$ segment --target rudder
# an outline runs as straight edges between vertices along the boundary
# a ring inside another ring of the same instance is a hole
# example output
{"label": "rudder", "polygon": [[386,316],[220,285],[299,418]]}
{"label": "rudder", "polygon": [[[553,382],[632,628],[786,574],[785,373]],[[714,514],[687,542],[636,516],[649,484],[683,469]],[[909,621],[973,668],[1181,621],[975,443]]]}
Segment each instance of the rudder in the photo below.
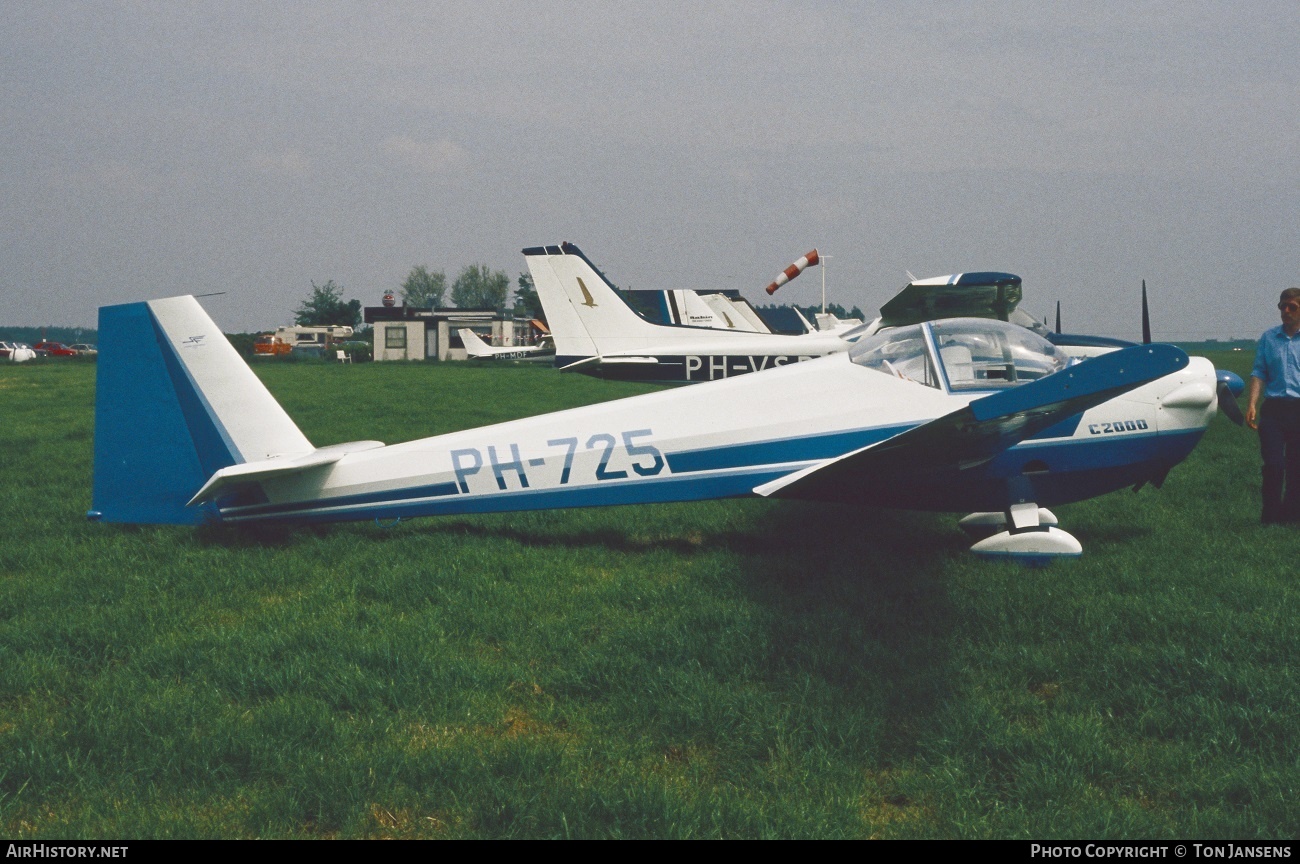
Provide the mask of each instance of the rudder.
{"label": "rudder", "polygon": [[547,320],[556,343],[557,365],[585,357],[622,353],[672,341],[674,330],[645,320],[629,306],[607,279],[575,245],[567,242],[559,246],[531,247],[523,250],[539,298],[546,312]]}
{"label": "rudder", "polygon": [[155,524],[196,524],[211,517],[211,505],[187,508],[186,502],[216,471],[231,465],[283,455],[301,455],[314,449],[192,296],[102,307],[99,316],[99,353],[97,367],[94,476],[90,519],[112,522]]}

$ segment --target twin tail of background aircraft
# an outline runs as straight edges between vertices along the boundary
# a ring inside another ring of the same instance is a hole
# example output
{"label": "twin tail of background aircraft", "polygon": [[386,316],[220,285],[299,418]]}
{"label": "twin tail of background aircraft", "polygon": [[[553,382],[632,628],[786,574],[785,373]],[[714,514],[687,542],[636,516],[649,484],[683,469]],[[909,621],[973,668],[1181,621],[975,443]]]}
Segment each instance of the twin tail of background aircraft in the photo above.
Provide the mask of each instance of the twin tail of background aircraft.
{"label": "twin tail of background aircraft", "polygon": [[[1080,554],[1079,542],[1056,526],[1048,507],[1162,479],[1193,449],[1215,412],[1215,371],[1209,362],[1167,345],[1141,345],[1078,363],[1039,335],[1009,323],[979,318],[923,322],[882,331],[825,356],[744,375],[394,445],[365,441],[315,446],[307,439],[191,296],[101,308],[92,519],[125,523],[322,522],[756,496],[805,499],[851,505],[972,513],[965,526],[994,533],[972,547],[981,554],[1037,557]],[[530,258],[583,263],[581,256],[540,252]],[[560,272],[587,281],[585,268]]]}

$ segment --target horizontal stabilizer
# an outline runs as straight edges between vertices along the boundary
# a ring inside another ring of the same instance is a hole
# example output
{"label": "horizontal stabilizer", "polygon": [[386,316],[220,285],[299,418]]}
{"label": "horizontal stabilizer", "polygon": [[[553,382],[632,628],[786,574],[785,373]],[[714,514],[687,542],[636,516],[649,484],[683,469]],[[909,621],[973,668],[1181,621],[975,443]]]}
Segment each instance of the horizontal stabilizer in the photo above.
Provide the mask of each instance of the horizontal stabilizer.
{"label": "horizontal stabilizer", "polygon": [[558,367],[560,372],[570,372],[577,371],[588,368],[593,368],[599,364],[602,359],[598,356],[586,357],[563,366]]}
{"label": "horizontal stabilizer", "polygon": [[873,445],[815,465],[754,488],[757,495],[825,500],[858,500],[864,484],[907,483],[931,473],[951,472],[984,464],[999,453],[1068,418],[1151,381],[1186,368],[1190,360],[1183,351],[1171,345],[1153,344],[1118,350],[1069,367],[1055,374],[972,401],[965,407]]}
{"label": "horizontal stabilizer", "polygon": [[658,358],[651,356],[591,356],[558,368],[562,372],[571,372],[613,365],[654,365],[660,362]]}
{"label": "horizontal stabilizer", "polygon": [[213,499],[229,489],[247,483],[260,481],[273,476],[282,476],[332,464],[350,454],[385,447],[384,443],[377,441],[358,441],[319,448],[308,454],[297,456],[281,457],[233,465],[215,472],[211,477],[185,506],[191,506]]}
{"label": "horizontal stabilizer", "polygon": [[603,365],[656,364],[660,362],[657,357],[649,356],[603,356],[596,359]]}

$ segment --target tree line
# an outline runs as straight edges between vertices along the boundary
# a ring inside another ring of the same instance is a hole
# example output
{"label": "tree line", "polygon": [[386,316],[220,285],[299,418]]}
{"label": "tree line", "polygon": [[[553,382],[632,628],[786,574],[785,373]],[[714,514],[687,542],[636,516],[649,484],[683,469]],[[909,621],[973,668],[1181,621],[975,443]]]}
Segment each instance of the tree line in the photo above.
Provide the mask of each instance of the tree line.
{"label": "tree line", "polygon": [[93,344],[97,342],[97,329],[78,327],[46,325],[47,326],[11,326],[0,328],[0,341],[15,342],[33,345],[41,341],[61,342],[65,344],[88,343]]}
{"label": "tree line", "polygon": [[[491,270],[485,263],[464,266],[450,287],[450,299],[452,306],[464,309],[491,309],[501,313],[510,308],[516,317],[545,319],[530,274],[521,272],[515,283],[513,302],[510,296],[511,282],[504,270]],[[301,326],[346,325],[359,329],[362,318],[360,300],[343,300],[344,289],[331,279],[321,285],[311,282],[312,292],[294,312],[295,323]],[[424,265],[416,265],[401,284],[398,294],[403,305],[416,308],[442,308],[448,298],[446,271],[430,269]],[[841,304],[828,304],[827,311],[842,319],[851,318],[868,319],[857,306],[847,311]],[[817,306],[794,306],[811,321],[821,309]],[[757,308],[762,309],[786,308],[776,304]]]}
{"label": "tree line", "polygon": [[[827,313],[834,315],[843,320],[854,318],[864,321],[870,320],[856,304],[850,310],[838,303],[828,303],[826,309]],[[769,304],[755,307],[760,310],[775,310],[787,308],[797,309],[802,315],[810,321],[814,320],[816,315],[822,312],[820,304],[816,304],[805,306],[794,304],[788,306],[781,304]]]}
{"label": "tree line", "polygon": [[[450,301],[455,307],[465,309],[492,309],[502,313],[511,307],[517,317],[542,317],[541,308],[529,274],[521,273],[517,280],[513,305],[509,305],[511,281],[504,270],[492,271],[485,263],[463,267],[450,289]],[[311,283],[312,292],[294,312],[295,323],[300,326],[346,325],[359,328],[362,317],[360,300],[343,300],[344,289],[331,279],[322,284]],[[403,305],[418,308],[442,308],[448,296],[446,272],[419,265],[412,268],[398,292]]]}

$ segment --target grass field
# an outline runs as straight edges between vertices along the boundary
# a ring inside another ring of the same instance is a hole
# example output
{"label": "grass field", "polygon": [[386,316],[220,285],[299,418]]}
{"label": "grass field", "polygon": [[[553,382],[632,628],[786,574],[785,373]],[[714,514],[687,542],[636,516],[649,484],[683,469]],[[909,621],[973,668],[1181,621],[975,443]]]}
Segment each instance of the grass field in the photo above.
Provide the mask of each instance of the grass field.
{"label": "grass field", "polygon": [[[1084,543],[1085,557],[1038,570],[974,559],[954,517],[753,500],[447,518],[262,532],[89,524],[94,365],[38,363],[0,366],[0,832],[12,839],[202,837],[629,837],[1130,838],[1294,838],[1300,829],[1299,530],[1257,524],[1258,458],[1254,435],[1217,418],[1197,451],[1164,485],[1056,509],[1064,527]],[[273,365],[258,371],[316,444],[370,438],[394,442],[647,390],[529,368],[472,368],[461,364]],[[1211,358],[1244,374],[1248,353]]]}

